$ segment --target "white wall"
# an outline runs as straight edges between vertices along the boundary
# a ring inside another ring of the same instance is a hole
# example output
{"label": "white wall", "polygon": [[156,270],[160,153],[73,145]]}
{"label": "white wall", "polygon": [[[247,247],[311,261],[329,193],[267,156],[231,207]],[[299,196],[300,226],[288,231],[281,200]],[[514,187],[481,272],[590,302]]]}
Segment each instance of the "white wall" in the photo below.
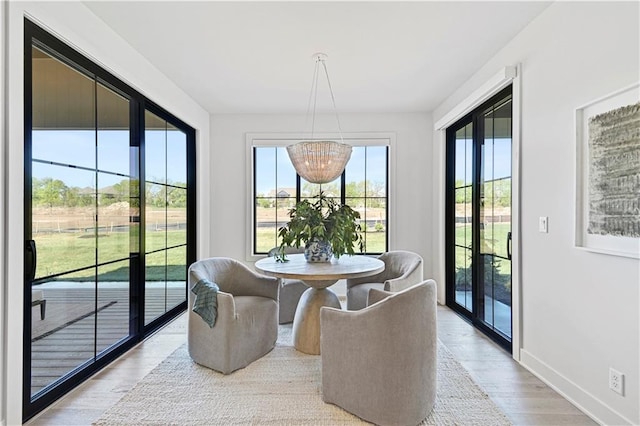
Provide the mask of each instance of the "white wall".
{"label": "white wall", "polygon": [[[432,171],[428,166],[431,157],[432,125],[430,114],[339,114],[343,133],[364,132],[386,132],[395,133],[396,141],[392,158],[390,181],[390,195],[396,202],[391,208],[395,213],[395,227],[390,230],[390,249],[404,249],[418,252],[425,258],[425,275],[430,277],[431,269],[431,224]],[[246,162],[248,152],[245,142],[245,133],[298,133],[305,130],[305,115],[211,115],[212,160],[211,165],[211,207],[212,223],[210,252],[216,256],[228,256],[245,260],[246,251],[247,216],[251,205],[247,191],[250,175]],[[336,132],[335,116],[316,117],[316,132]]]}
{"label": "white wall", "polygon": [[[522,63],[521,169],[522,319],[522,363],[603,424],[640,424],[640,364],[640,262],[635,259],[585,252],[574,247],[576,150],[574,127],[575,108],[636,82],[640,77],[640,44],[639,3],[585,2],[559,2],[552,5],[545,11],[434,112],[434,121],[438,120],[504,66]],[[626,395],[622,397],[607,388],[609,366],[626,374]],[[549,216],[549,234],[537,233],[538,216]],[[444,186],[443,176],[437,175],[437,193]],[[438,156],[433,168],[442,169],[442,164]],[[436,221],[435,230],[444,224]]]}
{"label": "white wall", "polygon": [[[4,353],[5,341],[5,333],[4,328],[5,320],[4,316],[5,312],[4,306],[5,300],[5,285],[6,279],[5,274],[6,270],[5,265],[5,245],[0,243],[0,426],[5,424],[6,412],[4,402],[5,402],[4,375],[5,370],[4,365],[5,357]],[[5,146],[6,135],[5,114],[6,110],[4,101],[0,101],[0,242],[5,241],[5,209],[6,205],[5,200],[5,183],[6,179]],[[7,16],[6,12],[7,6],[7,2],[0,2],[0,100],[5,100],[6,52],[6,46]]]}
{"label": "white wall", "polygon": [[[8,135],[1,140],[8,167],[3,169],[2,191],[8,193],[7,204],[11,207],[3,224],[3,250],[7,256],[1,260],[8,276],[2,278],[2,289],[6,296],[0,308],[6,321],[2,331],[6,336],[5,366],[2,399],[5,409],[0,417],[10,425],[21,424],[22,365],[23,269],[23,90],[23,17],[27,15],[130,85],[196,129],[198,182],[209,182],[209,114],[204,110],[78,1],[68,2],[2,2],[2,6],[8,6],[7,21],[3,23],[1,31],[8,30],[8,67],[6,76],[7,92],[2,104],[8,113],[7,127]],[[198,256],[206,256],[209,245],[207,238],[209,234],[209,189],[201,183],[198,187]]]}

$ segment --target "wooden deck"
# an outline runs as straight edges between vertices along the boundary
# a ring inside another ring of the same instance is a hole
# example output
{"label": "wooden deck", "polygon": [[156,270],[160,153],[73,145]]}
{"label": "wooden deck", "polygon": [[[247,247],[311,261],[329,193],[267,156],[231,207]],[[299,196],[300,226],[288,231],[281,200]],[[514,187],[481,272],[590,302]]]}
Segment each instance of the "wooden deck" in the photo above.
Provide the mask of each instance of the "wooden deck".
{"label": "wooden deck", "polygon": [[[95,293],[93,288],[44,288],[45,297],[47,301],[45,319],[41,321],[39,307],[32,309],[32,371],[31,394],[35,394],[58,379],[86,362],[91,362],[103,351],[122,339],[127,337],[129,332],[129,289],[112,286],[98,289],[97,316],[95,312]],[[185,289],[175,285],[162,289],[155,283],[146,288],[145,324],[184,301]]]}

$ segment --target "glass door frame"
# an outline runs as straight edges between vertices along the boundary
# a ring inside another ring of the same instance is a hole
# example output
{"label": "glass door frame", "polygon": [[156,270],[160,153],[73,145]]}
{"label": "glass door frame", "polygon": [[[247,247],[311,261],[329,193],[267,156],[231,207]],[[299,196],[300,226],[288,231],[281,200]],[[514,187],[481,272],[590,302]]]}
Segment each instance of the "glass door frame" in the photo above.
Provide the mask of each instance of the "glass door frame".
{"label": "glass door frame", "polygon": [[145,326],[144,321],[144,290],[145,286],[144,247],[145,202],[144,197],[144,110],[149,110],[186,134],[187,183],[187,204],[186,211],[187,230],[186,268],[196,260],[196,166],[195,129],[156,104],[109,72],[26,18],[24,22],[24,141],[24,228],[25,252],[32,233],[32,194],[31,190],[32,174],[32,129],[33,123],[32,108],[32,46],[36,45],[74,69],[94,79],[127,99],[130,103],[130,146],[139,146],[139,182],[141,231],[138,238],[138,252],[130,254],[129,335],[88,361],[81,364],[51,383],[44,392],[31,396],[31,355],[32,300],[30,273],[25,262],[23,289],[24,301],[22,388],[22,417],[25,422],[129,350],[186,309],[187,291],[185,287],[185,300]]}
{"label": "glass door frame", "polygon": [[[511,307],[512,329],[512,338],[509,340],[486,325],[482,317],[484,310],[484,291],[481,287],[484,283],[482,275],[480,245],[480,230],[481,196],[480,192],[482,151],[483,144],[478,142],[484,139],[484,112],[493,105],[510,95],[513,103],[513,85],[508,85],[465,116],[458,120],[446,129],[445,146],[445,291],[446,305],[467,320],[511,354],[513,349],[513,302]],[[455,203],[455,165],[456,161],[455,150],[456,131],[468,125],[472,123],[472,265],[472,310],[470,311],[456,302],[455,285],[456,279],[455,250],[456,246],[455,229]],[[512,190],[511,204],[513,208],[514,199]],[[514,140],[512,131],[512,150],[514,145]],[[513,126],[513,108],[512,110],[512,130]],[[515,270],[512,266],[512,277]],[[512,164],[512,179],[514,169]],[[509,235],[513,234],[513,221],[512,230]]]}

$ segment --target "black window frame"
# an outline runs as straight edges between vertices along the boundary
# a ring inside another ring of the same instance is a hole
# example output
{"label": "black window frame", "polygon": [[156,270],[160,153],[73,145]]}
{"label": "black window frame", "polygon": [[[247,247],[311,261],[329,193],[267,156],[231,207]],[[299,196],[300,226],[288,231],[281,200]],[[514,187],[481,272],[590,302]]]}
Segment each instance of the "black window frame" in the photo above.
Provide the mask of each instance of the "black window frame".
{"label": "black window frame", "polygon": [[508,336],[485,324],[479,317],[479,304],[484,302],[478,299],[485,294],[478,290],[481,282],[480,255],[480,230],[478,226],[474,226],[472,230],[472,293],[475,298],[473,304],[473,309],[470,311],[458,304],[455,299],[455,282],[456,278],[455,263],[455,249],[460,246],[456,245],[455,236],[455,191],[464,187],[455,187],[455,153],[456,131],[472,123],[471,135],[474,141],[472,149],[472,183],[465,186],[471,186],[472,194],[472,207],[473,222],[477,220],[480,216],[481,195],[478,189],[481,171],[478,163],[481,155],[482,146],[478,141],[483,140],[484,125],[481,119],[487,109],[508,97],[513,102],[513,85],[509,84],[446,129],[445,162],[445,301],[446,305],[472,324],[509,353],[512,353],[512,336]]}
{"label": "black window frame", "polygon": [[[25,183],[31,182],[31,135],[33,122],[32,117],[32,46],[36,46],[55,58],[127,99],[130,103],[130,146],[139,146],[140,185],[144,183],[144,109],[151,111],[185,133],[187,137],[187,234],[186,268],[196,260],[197,235],[196,224],[196,134],[195,129],[69,45],[25,17],[23,42],[24,50],[24,143],[25,147],[24,162]],[[139,252],[130,254],[130,332],[128,336],[93,359],[72,370],[52,383],[46,392],[35,394],[33,399],[30,392],[31,374],[31,315],[24,315],[23,342],[23,367],[22,412],[24,423],[112,362],[187,309],[187,289],[185,289],[185,301],[145,326],[144,321],[144,266],[145,242],[143,226],[139,237]],[[25,184],[24,224],[25,241],[29,239],[32,232],[30,220],[31,216],[31,192]],[[25,313],[30,311],[31,287],[24,284]],[[144,224],[144,190],[140,187],[140,219]]]}
{"label": "black window frame", "polygon": [[[352,147],[385,147],[385,197],[373,197],[365,195],[361,197],[346,197],[346,188],[347,176],[345,168],[340,176],[340,195],[339,199],[341,204],[346,204],[348,198],[356,198],[364,200],[366,206],[367,199],[378,199],[383,198],[385,201],[385,246],[383,251],[369,251],[365,246],[365,251],[361,253],[357,252],[355,254],[370,255],[379,255],[389,250],[389,206],[389,177],[390,145],[385,145],[373,144],[369,145],[365,144],[359,144]],[[257,230],[258,225],[257,216],[257,199],[263,199],[277,198],[277,194],[273,197],[258,197],[256,189],[257,187],[257,168],[256,153],[258,148],[279,148],[283,145],[275,145],[254,145],[251,147],[252,187],[252,224],[251,255],[256,256],[268,255],[268,252],[262,252],[257,250],[258,241]],[[308,197],[302,197],[301,193],[302,183],[302,179],[300,175],[296,173],[296,190],[294,199],[296,203]],[[364,221],[365,217],[360,219]]]}

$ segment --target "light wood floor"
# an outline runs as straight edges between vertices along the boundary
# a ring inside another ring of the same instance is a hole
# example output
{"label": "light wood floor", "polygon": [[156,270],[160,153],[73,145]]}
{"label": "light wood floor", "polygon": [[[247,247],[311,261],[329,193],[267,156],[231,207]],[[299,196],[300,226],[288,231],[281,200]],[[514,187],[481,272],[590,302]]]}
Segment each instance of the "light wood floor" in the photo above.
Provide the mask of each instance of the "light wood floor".
{"label": "light wood floor", "polygon": [[[511,356],[492,342],[449,309],[441,306],[438,311],[438,331],[440,340],[449,348],[456,358],[470,373],[479,386],[484,389],[515,425],[596,425],[593,421],[513,360]],[[89,425],[100,418],[103,412],[114,404],[141,379],[177,348],[186,341],[186,315],[182,315],[166,327],[140,344],[131,351],[29,422],[28,425]]]}

